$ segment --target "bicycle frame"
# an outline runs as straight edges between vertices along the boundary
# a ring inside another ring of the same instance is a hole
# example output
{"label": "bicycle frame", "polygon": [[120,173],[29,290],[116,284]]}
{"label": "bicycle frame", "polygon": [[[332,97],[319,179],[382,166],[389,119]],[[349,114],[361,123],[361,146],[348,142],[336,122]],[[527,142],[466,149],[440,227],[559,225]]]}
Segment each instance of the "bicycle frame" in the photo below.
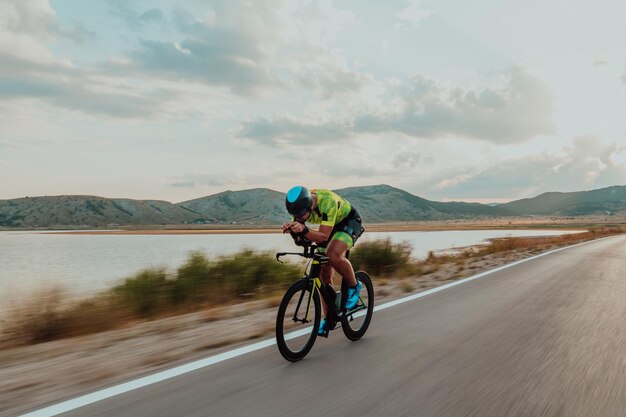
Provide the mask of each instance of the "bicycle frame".
{"label": "bicycle frame", "polygon": [[342,279],[341,290],[341,302],[338,309],[336,305],[336,293],[331,284],[325,285],[320,278],[321,270],[323,265],[329,263],[329,258],[322,254],[316,252],[317,247],[315,245],[305,246],[302,253],[292,252],[282,252],[276,254],[276,258],[280,263],[280,257],[287,255],[295,255],[307,258],[313,258],[309,272],[305,273],[304,280],[307,280],[307,288],[310,293],[307,302],[306,310],[304,318],[300,319],[297,317],[303,300],[305,291],[301,292],[292,320],[307,323],[310,321],[308,318],[315,291],[320,295],[325,302],[327,309],[327,313],[326,317],[327,323],[326,329],[323,336],[327,337],[330,330],[334,329],[337,323],[347,316],[351,321],[353,313],[368,308],[359,295],[359,302],[356,307],[347,312],[345,311],[346,291],[346,287],[345,280]]}

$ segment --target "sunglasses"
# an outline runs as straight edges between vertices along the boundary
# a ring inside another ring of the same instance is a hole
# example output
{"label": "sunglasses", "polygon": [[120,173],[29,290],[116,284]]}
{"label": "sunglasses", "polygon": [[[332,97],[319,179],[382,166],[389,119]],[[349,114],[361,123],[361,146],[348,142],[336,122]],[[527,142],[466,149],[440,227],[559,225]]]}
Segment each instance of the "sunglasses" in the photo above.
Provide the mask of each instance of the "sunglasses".
{"label": "sunglasses", "polygon": [[300,211],[295,213],[294,216],[297,218],[301,218],[305,216],[308,211],[308,209],[304,209]]}

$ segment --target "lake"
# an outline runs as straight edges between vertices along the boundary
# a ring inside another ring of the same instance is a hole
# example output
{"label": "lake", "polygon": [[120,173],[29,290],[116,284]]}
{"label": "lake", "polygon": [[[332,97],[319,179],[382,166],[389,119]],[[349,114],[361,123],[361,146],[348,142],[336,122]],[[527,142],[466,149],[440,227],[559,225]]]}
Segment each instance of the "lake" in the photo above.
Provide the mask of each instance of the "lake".
{"label": "lake", "polygon": [[[83,294],[108,288],[142,269],[152,267],[163,267],[174,270],[184,262],[192,251],[199,251],[211,258],[234,253],[244,248],[268,251],[298,251],[287,234],[224,234],[188,235],[100,235],[56,234],[45,232],[2,231],[0,235],[0,302],[37,289],[60,285],[75,294]],[[395,243],[406,242],[411,246],[415,257],[425,257],[430,250],[441,250],[480,243],[489,238],[511,236],[538,236],[568,233],[573,231],[535,230],[478,230],[474,231],[422,231],[400,232],[371,232],[364,235],[361,241],[389,238]]]}

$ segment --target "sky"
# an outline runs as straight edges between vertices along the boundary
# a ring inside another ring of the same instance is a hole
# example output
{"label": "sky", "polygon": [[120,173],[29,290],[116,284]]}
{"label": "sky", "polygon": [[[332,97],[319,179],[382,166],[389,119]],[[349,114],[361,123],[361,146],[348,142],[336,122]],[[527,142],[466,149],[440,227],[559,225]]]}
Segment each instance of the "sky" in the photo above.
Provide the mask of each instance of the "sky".
{"label": "sky", "polygon": [[626,2],[615,0],[580,0],[466,1],[458,0],[320,1],[300,0],[228,1],[52,0],[3,0],[0,4],[0,199],[73,194],[180,202],[228,190],[267,188],[285,192],[293,185],[335,189],[384,183],[435,201],[505,202],[551,191],[579,191],[626,184]]}

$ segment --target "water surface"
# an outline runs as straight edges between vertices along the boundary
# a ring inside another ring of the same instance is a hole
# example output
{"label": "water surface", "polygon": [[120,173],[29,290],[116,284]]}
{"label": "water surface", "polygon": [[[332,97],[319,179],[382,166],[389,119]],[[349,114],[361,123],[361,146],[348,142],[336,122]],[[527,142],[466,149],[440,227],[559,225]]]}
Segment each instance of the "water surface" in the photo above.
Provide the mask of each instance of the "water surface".
{"label": "water surface", "polygon": [[[192,251],[199,251],[211,258],[234,253],[244,248],[267,251],[297,251],[289,236],[281,234],[224,234],[188,235],[100,235],[58,234],[35,232],[6,232],[0,232],[0,300],[38,288],[60,285],[74,293],[87,293],[107,288],[142,269],[150,267],[163,267],[174,270],[182,264]],[[429,251],[476,244],[489,238],[509,236],[532,236],[551,235],[572,232],[548,230],[479,230],[475,231],[424,231],[402,232],[373,232],[364,234],[361,241],[388,238],[396,243],[405,242],[412,246],[414,257],[425,257]]]}

